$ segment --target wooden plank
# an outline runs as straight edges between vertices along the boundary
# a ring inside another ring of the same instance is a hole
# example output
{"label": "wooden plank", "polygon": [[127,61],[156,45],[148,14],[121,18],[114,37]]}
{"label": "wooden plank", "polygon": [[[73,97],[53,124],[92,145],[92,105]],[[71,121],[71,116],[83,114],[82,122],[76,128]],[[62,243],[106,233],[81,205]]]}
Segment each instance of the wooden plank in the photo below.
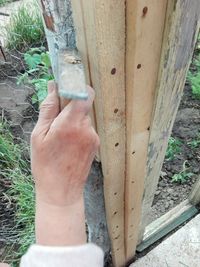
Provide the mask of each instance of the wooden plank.
{"label": "wooden plank", "polygon": [[141,252],[157,241],[165,236],[182,224],[191,218],[196,214],[198,213],[198,209],[197,209],[189,203],[189,200],[187,200],[182,203],[159,218],[146,227],[145,235],[141,244],[137,246],[137,252]]}
{"label": "wooden plank", "polygon": [[168,1],[167,14],[162,53],[158,84],[157,85],[157,93],[150,135],[148,154],[147,174],[145,180],[145,186],[142,209],[142,223],[140,233],[140,241],[145,228],[148,223],[148,214],[151,210],[151,206],[153,201],[154,195],[156,189],[168,142],[181,98],[185,82],[186,75],[193,52],[199,27],[200,9],[200,1],[196,0],[192,1],[188,0],[174,0],[172,1]]}
{"label": "wooden plank", "polygon": [[[93,86],[91,78],[89,63],[88,53],[88,49],[86,35],[85,29],[84,20],[82,9],[82,1],[78,0],[71,1],[71,2],[73,13],[73,18],[74,24],[76,31],[76,37],[77,47],[80,54],[84,66],[86,78],[86,81],[88,85]],[[90,114],[90,116],[92,121],[92,125],[93,125],[96,131],[97,131],[97,125],[96,118],[95,107],[93,104],[93,108]],[[96,155],[96,160],[100,162],[100,151],[98,151]]]}
{"label": "wooden plank", "polygon": [[190,203],[193,203],[191,204],[196,205],[200,203],[200,177],[198,177],[198,179],[196,183],[195,183],[189,196]]}
{"label": "wooden plank", "polygon": [[125,234],[126,260],[130,260],[134,255],[137,242],[140,221],[141,205],[144,187],[145,168],[146,164],[150,125],[151,121],[151,116],[153,108],[154,95],[158,74],[164,26],[167,0],[160,1],[154,0],[149,2],[145,0],[136,1],[128,0],[126,3],[126,20],[127,29],[126,60],[126,95],[127,139],[126,162],[126,173],[125,218]]}
{"label": "wooden plank", "polygon": [[87,44],[87,56],[85,47],[79,46],[79,51],[82,52],[83,56],[87,57],[91,82],[96,92],[96,97],[95,106],[97,126],[98,133],[100,137],[101,143],[100,151],[104,178],[104,192],[108,227],[110,236],[112,243],[112,254],[115,266],[122,266],[125,261],[124,238],[124,184],[125,162],[125,75],[124,71],[125,53],[125,2],[113,0],[96,0],[78,1],[72,1],[72,3],[76,2],[81,9],[78,14],[74,5],[73,12],[84,19],[84,23],[79,25],[78,35],[82,35],[85,32]]}

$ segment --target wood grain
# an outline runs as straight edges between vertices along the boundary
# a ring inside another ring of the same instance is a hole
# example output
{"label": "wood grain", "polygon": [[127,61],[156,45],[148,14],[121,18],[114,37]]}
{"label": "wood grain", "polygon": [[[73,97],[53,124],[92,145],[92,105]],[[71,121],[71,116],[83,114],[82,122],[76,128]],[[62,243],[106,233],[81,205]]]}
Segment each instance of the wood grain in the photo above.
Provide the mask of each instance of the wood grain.
{"label": "wood grain", "polygon": [[152,111],[153,109],[154,97],[159,67],[164,25],[165,21],[166,5],[167,1],[157,1],[155,0],[150,2],[145,0],[137,1],[128,0],[126,6],[127,11],[126,20],[127,29],[126,58],[126,127],[127,131],[126,162],[126,179],[125,212],[125,234],[126,260],[130,260],[134,255],[137,243],[141,211],[142,199],[144,188],[144,183],[147,155],[149,135]]}
{"label": "wood grain", "polygon": [[163,44],[161,61],[154,110],[153,118],[151,128],[148,152],[147,174],[145,180],[145,189],[143,198],[142,213],[141,238],[148,221],[148,214],[151,210],[151,207],[153,200],[164,158],[168,142],[181,98],[185,82],[185,79],[193,52],[199,27],[200,11],[200,1],[196,0],[192,1],[188,0],[175,0],[171,1],[168,1],[167,14]]}
{"label": "wood grain", "polygon": [[84,44],[79,46],[79,52],[83,54],[84,61],[88,66],[88,73],[90,78],[91,84],[95,89],[96,94],[95,109],[97,126],[97,130],[100,137],[101,145],[100,149],[103,173],[104,177],[104,192],[107,220],[108,227],[112,245],[112,254],[115,266],[122,266],[125,262],[124,237],[124,201],[125,157],[125,68],[124,64],[125,60],[125,5],[124,1],[109,0],[111,1],[104,0],[100,1],[96,0],[89,0],[85,1],[75,1],[81,10],[76,15],[84,20],[78,24],[80,37],[85,34],[87,50]]}

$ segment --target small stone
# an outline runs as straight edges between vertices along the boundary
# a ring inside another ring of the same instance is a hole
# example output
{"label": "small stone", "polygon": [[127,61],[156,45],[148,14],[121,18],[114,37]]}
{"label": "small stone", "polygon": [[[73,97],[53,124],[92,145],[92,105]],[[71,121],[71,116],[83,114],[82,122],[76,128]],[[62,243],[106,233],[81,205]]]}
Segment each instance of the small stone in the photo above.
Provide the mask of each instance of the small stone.
{"label": "small stone", "polygon": [[167,191],[169,194],[172,194],[174,190],[172,188],[168,188]]}
{"label": "small stone", "polygon": [[160,181],[159,184],[160,187],[165,187],[165,182],[164,181]]}
{"label": "small stone", "polygon": [[156,197],[157,196],[162,192],[159,190],[157,190],[155,193]]}
{"label": "small stone", "polygon": [[165,205],[165,209],[168,209],[170,205],[169,206],[169,202],[166,202]]}
{"label": "small stone", "polygon": [[189,159],[193,159],[193,155],[192,154],[188,154],[187,157]]}
{"label": "small stone", "polygon": [[197,167],[193,169],[192,168],[192,172],[196,174],[199,174],[200,173],[200,169]]}
{"label": "small stone", "polygon": [[165,207],[162,206],[160,210],[163,214],[165,211]]}

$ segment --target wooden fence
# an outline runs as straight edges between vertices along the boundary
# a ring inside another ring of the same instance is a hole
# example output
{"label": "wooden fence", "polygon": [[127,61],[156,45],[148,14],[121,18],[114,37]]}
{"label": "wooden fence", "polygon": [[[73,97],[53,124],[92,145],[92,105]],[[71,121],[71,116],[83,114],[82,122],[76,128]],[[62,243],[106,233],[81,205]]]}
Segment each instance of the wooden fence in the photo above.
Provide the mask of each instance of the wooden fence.
{"label": "wooden fence", "polygon": [[[71,4],[66,0],[42,0],[42,5],[48,42],[52,58],[54,73],[57,69],[56,60],[58,50],[70,46],[74,46],[74,40],[73,23],[68,12],[72,9],[73,17],[77,40],[77,47],[81,55],[85,70],[87,82],[95,88],[96,96],[92,117],[94,126],[99,134],[101,142],[100,155],[104,179],[104,193],[107,223],[112,249],[112,255],[115,266],[122,266],[135,256],[136,246],[146,239],[165,224],[171,216],[167,215],[149,227],[148,214],[151,207],[172,128],[181,98],[186,75],[193,51],[200,21],[200,0],[122,0],[72,0]],[[192,207],[187,200],[182,206],[182,212]],[[198,192],[194,190],[195,204],[200,200]],[[171,212],[170,215],[177,213],[177,209]]]}

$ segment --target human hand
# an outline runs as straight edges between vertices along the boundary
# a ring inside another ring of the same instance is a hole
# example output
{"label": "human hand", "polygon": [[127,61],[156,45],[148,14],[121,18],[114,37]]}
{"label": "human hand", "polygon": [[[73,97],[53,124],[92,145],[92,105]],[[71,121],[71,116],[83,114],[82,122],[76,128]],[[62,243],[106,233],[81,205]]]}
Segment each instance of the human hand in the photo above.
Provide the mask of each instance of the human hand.
{"label": "human hand", "polygon": [[85,219],[83,195],[84,186],[95,154],[99,145],[99,139],[93,128],[88,114],[92,106],[94,96],[94,92],[92,88],[88,87],[89,99],[86,101],[71,101],[60,113],[59,100],[55,84],[51,82],[48,87],[49,92],[47,97],[40,107],[40,113],[38,121],[33,131],[31,139],[31,158],[32,172],[35,180],[36,196],[36,242],[41,245],[60,246],[84,244],[87,240],[85,230]]}
{"label": "human hand", "polygon": [[49,94],[40,107],[40,113],[38,121],[33,131],[31,139],[31,158],[32,172],[35,179],[36,191],[36,196],[46,203],[61,206],[72,205],[82,197],[84,186],[94,157],[99,145],[99,139],[91,124],[90,118],[88,114],[92,106],[94,98],[94,92],[92,88],[88,87],[89,99],[86,101],[80,100],[82,101],[72,100],[60,113],[59,106],[59,100],[55,84],[52,81],[49,85]]}

